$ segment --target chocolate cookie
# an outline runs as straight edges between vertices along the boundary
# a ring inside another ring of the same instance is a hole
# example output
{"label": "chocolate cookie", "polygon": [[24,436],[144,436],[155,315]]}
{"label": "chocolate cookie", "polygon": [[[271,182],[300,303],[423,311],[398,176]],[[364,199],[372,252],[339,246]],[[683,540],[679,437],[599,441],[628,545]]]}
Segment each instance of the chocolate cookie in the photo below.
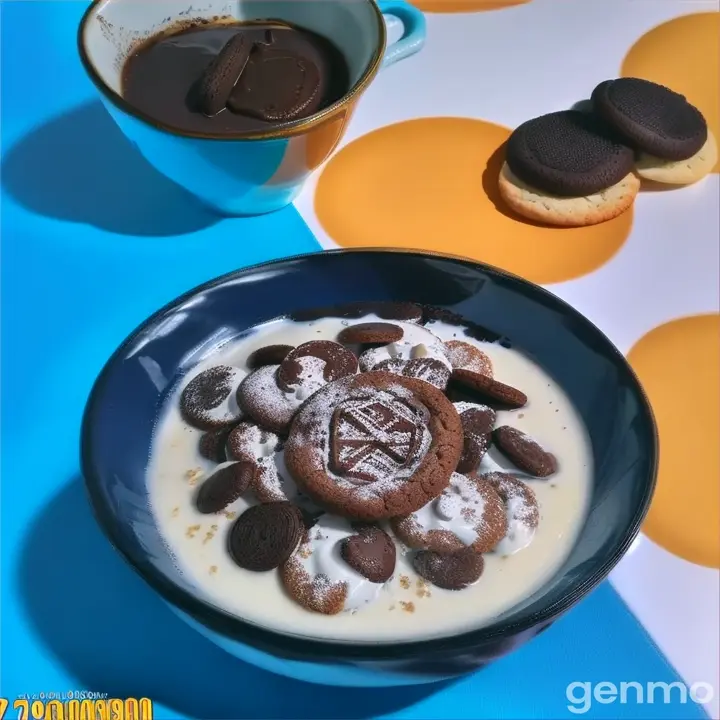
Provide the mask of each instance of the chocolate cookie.
{"label": "chocolate cookie", "polygon": [[437,587],[449,590],[461,590],[478,581],[482,574],[484,567],[483,556],[468,547],[455,553],[449,554],[441,554],[430,551],[421,551],[416,554],[413,560],[413,566],[419,575]]}
{"label": "chocolate cookie", "polygon": [[363,525],[356,528],[358,533],[344,540],[341,545],[341,555],[350,567],[373,583],[383,583],[390,579],[394,573],[396,561],[396,549],[395,544],[390,536],[378,527],[370,525]]}
{"label": "chocolate cookie", "polygon": [[406,360],[397,357],[382,361],[373,370],[387,372],[411,378],[422,380],[442,390],[446,388],[452,372],[443,361],[430,357],[425,357]]}
{"label": "chocolate cookie", "polygon": [[316,340],[304,343],[291,351],[280,365],[277,374],[277,384],[284,392],[298,392],[298,388],[304,388],[310,390],[304,394],[303,400],[325,384],[356,373],[358,369],[358,361],[355,355],[339,343],[323,340]]}
{"label": "chocolate cookie", "polygon": [[486,481],[490,483],[502,499],[505,506],[507,523],[507,533],[495,548],[495,552],[504,556],[512,555],[530,544],[540,520],[539,508],[535,494],[531,488],[514,476],[505,473],[493,472],[480,476]]}
{"label": "chocolate cookie", "polygon": [[197,428],[205,430],[231,425],[240,419],[241,411],[236,400],[235,393],[244,376],[243,372],[236,368],[224,365],[219,365],[201,372],[190,381],[183,390],[180,397],[180,411],[186,422]]}
{"label": "chocolate cookie", "polygon": [[556,458],[553,454],[545,450],[533,439],[518,429],[508,426],[503,426],[496,429],[493,434],[495,444],[499,450],[521,470],[536,477],[547,477],[556,472],[558,467]]}
{"label": "chocolate cookie", "polygon": [[496,412],[488,406],[464,402],[458,402],[454,404],[462,422],[464,439],[463,452],[456,471],[460,473],[472,472],[478,469],[481,461],[492,442],[492,434],[496,418]]}
{"label": "chocolate cookie", "polygon": [[663,86],[643,79],[633,78],[621,78],[600,83],[591,94],[595,112],[620,133],[634,148],[666,160],[685,160],[696,154],[706,142],[708,133],[707,123],[701,112],[682,95]]}
{"label": "chocolate cookie", "polygon": [[454,340],[445,342],[447,354],[453,369],[459,369],[466,370],[491,377],[493,376],[493,370],[492,363],[489,357],[475,346],[463,341]]}
{"label": "chocolate cookie", "polygon": [[252,506],[241,515],[232,527],[228,536],[228,549],[231,557],[239,567],[256,572],[265,572],[276,568],[285,563],[295,550],[302,539],[305,529],[302,516],[298,508],[288,502],[279,502]]}
{"label": "chocolate cookie", "polygon": [[506,145],[506,162],[513,174],[534,188],[563,197],[582,197],[602,191],[618,183],[633,170],[634,152],[616,137],[612,130],[594,115],[577,111],[567,110],[548,114],[528,121],[519,126],[511,135]]}
{"label": "chocolate cookie", "polygon": [[252,482],[256,470],[252,463],[242,462],[225,462],[217,467],[213,473],[203,482],[198,491],[196,498],[196,507],[200,513],[209,514],[220,512],[242,496]]}
{"label": "chocolate cookie", "polygon": [[347,327],[338,334],[338,342],[349,344],[385,344],[399,341],[403,338],[404,330],[399,326],[390,323],[374,322],[355,324]]}
{"label": "chocolate cookie", "polygon": [[226,448],[227,441],[233,427],[226,427],[204,433],[200,438],[198,445],[198,450],[201,456],[213,462],[220,463],[227,461]]}
{"label": "chocolate cookie", "polygon": [[292,418],[302,401],[292,394],[283,392],[275,381],[279,365],[268,365],[255,370],[243,380],[237,391],[237,401],[243,412],[260,426],[278,434],[282,434],[286,432]]}
{"label": "chocolate cookie", "polygon": [[458,414],[442,392],[425,382],[383,372],[372,372],[344,378],[325,387],[303,406],[293,421],[285,448],[285,462],[300,488],[320,504],[342,515],[368,521],[411,513],[420,508],[445,488],[460,458],[462,447],[462,426]]}
{"label": "chocolate cookie", "polygon": [[393,518],[391,524],[394,532],[408,547],[442,553],[450,553],[469,547],[479,553],[492,551],[506,534],[507,526],[505,507],[501,498],[490,483],[480,477],[454,473],[447,488],[436,498],[419,510],[409,515]]}
{"label": "chocolate cookie", "polygon": [[250,369],[254,370],[267,365],[279,365],[294,348],[292,345],[276,344],[258,348],[249,355],[246,362]]}
{"label": "chocolate cookie", "polygon": [[452,371],[451,383],[458,385],[463,389],[477,395],[492,406],[504,409],[513,409],[523,407],[527,402],[527,397],[522,391],[498,381],[493,378],[466,370],[460,369]]}

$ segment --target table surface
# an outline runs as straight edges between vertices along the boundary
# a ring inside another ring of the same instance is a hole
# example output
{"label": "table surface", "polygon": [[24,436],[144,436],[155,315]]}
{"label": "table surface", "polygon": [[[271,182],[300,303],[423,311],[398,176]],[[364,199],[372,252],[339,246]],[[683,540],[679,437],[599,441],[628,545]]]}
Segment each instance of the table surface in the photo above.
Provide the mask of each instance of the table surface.
{"label": "table surface", "polygon": [[[718,571],[683,559],[644,536],[604,585],[537,640],[475,676],[444,686],[386,690],[324,690],[259,671],[223,653],[180,622],[107,545],[90,515],[79,476],[78,438],[81,413],[94,377],[119,342],[152,311],[191,287],[231,269],[281,256],[353,244],[355,235],[368,230],[349,209],[340,225],[327,203],[343,200],[343,174],[351,170],[359,209],[385,212],[382,198],[362,184],[369,168],[353,166],[352,148],[378,127],[442,115],[474,120],[476,124],[449,126],[480,147],[488,138],[474,135],[478,126],[513,127],[530,116],[563,107],[603,79],[617,75],[624,51],[655,26],[677,16],[717,9],[717,3],[680,0],[542,1],[464,15],[428,14],[429,41],[423,53],[383,72],[363,99],[344,146],[293,207],[260,219],[218,220],[146,164],[126,142],[100,105],[75,56],[75,30],[85,2],[40,1],[0,3],[2,88],[2,416],[0,697],[91,690],[117,697],[149,697],[155,701],[155,718],[567,718],[705,718],[702,708],[673,691],[670,702],[638,702],[632,690],[625,702],[601,703],[582,683],[716,682],[718,675]],[[642,199],[631,230],[620,240],[590,236],[578,257],[567,259],[562,242],[522,272],[572,302],[627,352],[646,331],[679,316],[718,312],[718,175],[695,187]],[[467,253],[517,270],[519,247],[469,246],[450,216],[456,196],[440,201],[448,232],[434,240],[442,250]],[[477,80],[475,93],[449,81],[441,69],[445,50],[460,45]],[[576,68],[561,60],[562,38],[577,37],[576,27],[586,27]],[[398,148],[427,137],[434,143],[439,127],[431,121],[404,133]],[[407,200],[407,179],[400,171],[384,189],[401,208]],[[516,46],[539,57],[529,77]],[[659,299],[647,299],[644,291],[667,280]],[[476,69],[505,54],[481,80]],[[398,232],[379,228],[376,245]],[[27,50],[27,28],[33,29],[32,53]],[[717,698],[705,708],[717,718]],[[427,87],[408,89],[421,77]],[[512,29],[513,49],[504,40]]]}

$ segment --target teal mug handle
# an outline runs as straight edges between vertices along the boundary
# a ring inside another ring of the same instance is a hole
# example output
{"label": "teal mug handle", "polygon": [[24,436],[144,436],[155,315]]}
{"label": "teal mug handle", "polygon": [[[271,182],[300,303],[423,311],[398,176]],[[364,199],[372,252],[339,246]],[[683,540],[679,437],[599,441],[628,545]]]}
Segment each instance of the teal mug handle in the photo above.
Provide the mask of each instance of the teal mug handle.
{"label": "teal mug handle", "polygon": [[382,63],[383,68],[390,66],[396,62],[416,53],[421,50],[425,43],[426,37],[426,23],[424,14],[404,0],[377,0],[377,4],[383,15],[390,15],[396,17],[402,24],[404,29],[402,37],[396,42],[386,48]]}

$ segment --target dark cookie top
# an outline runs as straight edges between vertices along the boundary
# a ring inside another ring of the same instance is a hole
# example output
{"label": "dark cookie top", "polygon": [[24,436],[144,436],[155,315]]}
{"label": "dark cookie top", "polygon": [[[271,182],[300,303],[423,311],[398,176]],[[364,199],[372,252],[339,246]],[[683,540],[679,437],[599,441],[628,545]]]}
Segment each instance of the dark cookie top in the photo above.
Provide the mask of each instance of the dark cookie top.
{"label": "dark cookie top", "polygon": [[180,410],[185,420],[190,424],[200,429],[211,429],[231,425],[239,420],[241,413],[235,397],[235,392],[243,376],[242,370],[224,365],[218,365],[201,372],[189,382],[182,392],[180,398]]}
{"label": "dark cookie top", "polygon": [[394,572],[396,561],[396,545],[390,536],[378,527],[370,525],[364,525],[356,528],[358,533],[346,539],[341,544],[341,554],[347,564],[367,579],[375,583],[383,583],[390,579]]}
{"label": "dark cookie top", "polygon": [[591,114],[568,110],[548,114],[525,122],[513,132],[507,143],[506,160],[512,172],[520,179],[541,191],[565,197],[581,197],[602,191],[616,184],[632,171],[634,162],[633,151],[617,139],[609,128],[598,118]]}
{"label": "dark cookie top", "polygon": [[477,581],[481,577],[484,567],[484,561],[482,556],[470,548],[466,548],[455,553],[449,554],[441,554],[430,551],[421,551],[416,554],[413,561],[413,566],[419,575],[438,587],[449,590],[461,590]]}
{"label": "dark cookie top", "polygon": [[251,485],[256,470],[252,463],[244,462],[228,462],[219,466],[210,477],[205,480],[197,493],[196,504],[198,511],[204,514],[219,513],[239,498]]}
{"label": "dark cookie top", "polygon": [[343,379],[325,387],[303,406],[293,421],[285,450],[285,463],[301,489],[320,503],[344,515],[366,520],[372,520],[406,514],[419,508],[443,490],[458,462],[462,446],[462,426],[454,407],[440,391],[427,383],[383,372],[370,372]]}
{"label": "dark cookie top", "polygon": [[595,111],[617,130],[628,142],[638,149],[667,160],[677,161],[689,158],[699,151],[707,140],[707,124],[701,112],[687,101],[684,96],[656,83],[636,78],[623,78],[604,82],[597,86],[591,95]]}

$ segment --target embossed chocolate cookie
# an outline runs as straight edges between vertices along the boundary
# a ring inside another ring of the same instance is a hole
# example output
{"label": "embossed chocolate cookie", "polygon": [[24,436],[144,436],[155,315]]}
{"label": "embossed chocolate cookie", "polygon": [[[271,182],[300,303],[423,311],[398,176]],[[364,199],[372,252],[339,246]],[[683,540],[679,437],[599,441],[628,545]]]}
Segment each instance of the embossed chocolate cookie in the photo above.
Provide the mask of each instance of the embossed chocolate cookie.
{"label": "embossed chocolate cookie", "polygon": [[508,426],[503,426],[496,429],[493,434],[495,444],[499,450],[521,470],[536,477],[547,477],[556,472],[558,467],[557,460],[553,454],[547,451],[536,441],[518,429]]}
{"label": "embossed chocolate cookie", "polygon": [[452,340],[445,342],[446,351],[453,370],[467,370],[475,373],[492,377],[493,373],[492,363],[489,357],[474,345],[463,341]]}
{"label": "embossed chocolate cookie", "polygon": [[502,499],[505,506],[507,522],[507,533],[495,548],[495,552],[504,556],[511,555],[528,546],[532,540],[540,519],[539,508],[535,494],[529,486],[515,477],[506,473],[494,472],[481,475],[483,479],[491,484]]}
{"label": "embossed chocolate cookie", "polygon": [[450,383],[460,386],[463,390],[470,391],[479,396],[490,405],[511,409],[523,407],[527,402],[527,396],[521,391],[485,375],[462,369],[453,370]]}
{"label": "embossed chocolate cookie", "polygon": [[297,507],[287,502],[278,502],[259,505],[248,508],[233,525],[228,536],[228,549],[231,557],[238,566],[256,572],[263,572],[275,569],[287,561],[299,544],[305,531],[302,515]]}
{"label": "embossed chocolate cookie", "polygon": [[305,342],[290,352],[280,365],[277,374],[277,385],[284,391],[298,393],[300,389],[305,390],[303,400],[325,384],[356,373],[358,368],[358,361],[355,355],[339,343],[323,340]]}
{"label": "embossed chocolate cookie", "polygon": [[374,583],[385,583],[394,573],[396,561],[396,547],[391,537],[380,528],[372,525],[362,525],[355,528],[357,533],[344,540],[341,545],[341,555],[348,565],[364,577]]}
{"label": "embossed chocolate cookie", "polygon": [[325,387],[305,404],[294,419],[285,448],[285,462],[300,488],[323,506],[339,514],[362,520],[371,521],[410,513],[420,508],[445,488],[459,460],[462,448],[462,426],[455,408],[440,391],[428,383],[383,372],[371,372],[345,378]]}
{"label": "embossed chocolate cookie", "polygon": [[394,532],[408,547],[429,550],[440,553],[451,553],[469,546],[479,553],[492,551],[506,534],[507,526],[505,507],[502,500],[491,484],[481,477],[462,475],[454,472],[446,489],[436,498],[419,510],[411,514],[391,519],[391,524]]}
{"label": "embossed chocolate cookie", "polygon": [[338,336],[338,342],[349,344],[385,344],[401,341],[404,335],[404,331],[402,327],[390,323],[374,322],[369,322],[349,326],[342,330]]}
{"label": "embossed chocolate cookie", "polygon": [[278,365],[268,365],[255,370],[243,380],[237,391],[237,401],[243,412],[260,426],[278,434],[285,434],[295,412],[302,402],[295,394],[282,392],[276,381]]}
{"label": "embossed chocolate cookie", "polygon": [[482,556],[470,548],[466,548],[451,554],[441,554],[430,551],[421,551],[416,554],[413,560],[413,566],[419,575],[437,587],[449,590],[461,590],[478,581],[482,574],[484,567],[484,561]]}
{"label": "embossed chocolate cookie", "polygon": [[485,405],[463,402],[453,403],[460,416],[463,428],[463,435],[464,439],[463,452],[456,472],[463,473],[472,472],[477,470],[481,461],[492,442],[492,434],[496,418],[496,414],[494,410]]}
{"label": "embossed chocolate cookie", "polygon": [[372,582],[348,564],[341,555],[343,544],[358,533],[348,521],[338,516],[323,514],[308,532],[305,540],[280,570],[281,579],[289,596],[306,609],[316,612],[331,615],[346,610],[356,610],[376,600],[383,587],[382,583]]}
{"label": "embossed chocolate cookie", "polygon": [[209,514],[220,512],[242,496],[252,483],[255,471],[253,464],[246,462],[225,462],[218,466],[215,470],[201,485],[196,496],[196,507],[200,513]]}
{"label": "embossed chocolate cookie", "polygon": [[180,397],[180,411],[186,422],[197,428],[205,430],[231,425],[240,419],[242,413],[234,395],[245,374],[239,369],[224,365],[219,365],[201,372],[190,381],[183,390]]}
{"label": "embossed chocolate cookie", "polygon": [[247,365],[252,370],[269,365],[279,365],[295,347],[283,344],[275,344],[262,347],[257,349],[250,354],[247,359]]}
{"label": "embossed chocolate cookie", "polygon": [[429,357],[422,357],[409,360],[403,360],[399,358],[392,358],[379,363],[374,369],[425,381],[438,388],[444,390],[447,386],[451,373],[446,364],[437,359]]}

